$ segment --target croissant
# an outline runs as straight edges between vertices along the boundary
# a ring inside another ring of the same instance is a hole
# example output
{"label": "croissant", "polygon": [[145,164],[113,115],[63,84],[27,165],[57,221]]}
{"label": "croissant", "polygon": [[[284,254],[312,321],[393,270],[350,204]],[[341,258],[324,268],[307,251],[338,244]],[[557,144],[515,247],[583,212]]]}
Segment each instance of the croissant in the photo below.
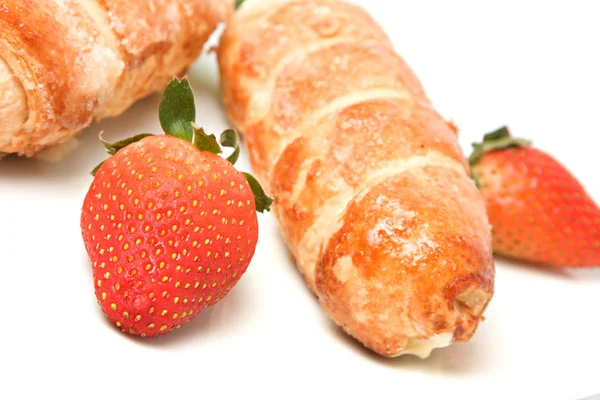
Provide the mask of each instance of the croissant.
{"label": "croissant", "polygon": [[218,56],[224,105],[230,121],[242,133],[254,173],[274,198],[273,209],[281,235],[302,275],[327,315],[343,330],[376,353],[389,358],[409,353],[425,359],[434,349],[471,340],[494,293],[495,269],[492,256],[491,234],[484,203],[469,174],[469,168],[459,145],[456,128],[436,113],[421,84],[406,62],[397,54],[385,32],[363,8],[336,0],[246,0],[228,21],[219,43]]}
{"label": "croissant", "polygon": [[95,121],[121,114],[136,101],[150,94],[164,89],[172,77],[184,73],[202,51],[203,45],[217,26],[233,9],[231,0],[0,0],[0,152],[32,156],[65,142]]}

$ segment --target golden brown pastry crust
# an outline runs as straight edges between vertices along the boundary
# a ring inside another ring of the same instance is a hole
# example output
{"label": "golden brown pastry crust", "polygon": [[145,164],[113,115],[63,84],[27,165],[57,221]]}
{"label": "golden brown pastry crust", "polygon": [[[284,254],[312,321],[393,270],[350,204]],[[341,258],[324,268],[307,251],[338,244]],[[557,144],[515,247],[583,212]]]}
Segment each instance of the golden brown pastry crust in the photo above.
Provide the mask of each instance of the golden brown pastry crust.
{"label": "golden brown pastry crust", "polygon": [[205,42],[218,24],[228,16],[232,8],[232,0],[28,0],[6,0],[0,6],[0,81],[8,82],[0,98],[0,152],[22,154],[32,156],[47,148],[61,143],[99,119],[119,115],[136,101],[151,93],[162,90],[173,76],[182,74],[199,55]]}
{"label": "golden brown pastry crust", "polygon": [[303,275],[328,315],[342,328],[378,354],[391,357],[407,352],[427,356],[428,352],[414,351],[415,343],[447,335],[454,343],[471,339],[493,294],[494,278],[490,230],[483,201],[470,178],[468,166],[457,141],[455,128],[434,110],[416,76],[396,52],[384,32],[366,12],[356,6],[333,0],[248,0],[229,21],[218,52],[225,106],[232,122],[243,134],[254,171],[275,199],[273,210],[284,240]]}

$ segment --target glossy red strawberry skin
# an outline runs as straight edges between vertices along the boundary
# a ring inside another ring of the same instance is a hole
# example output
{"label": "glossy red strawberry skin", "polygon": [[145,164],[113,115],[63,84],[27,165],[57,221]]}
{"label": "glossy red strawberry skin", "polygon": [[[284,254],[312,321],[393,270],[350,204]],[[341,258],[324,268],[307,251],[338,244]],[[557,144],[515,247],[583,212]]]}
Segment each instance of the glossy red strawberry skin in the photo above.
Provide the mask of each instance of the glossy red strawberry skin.
{"label": "glossy red strawberry skin", "polygon": [[530,146],[525,147],[514,147],[486,153],[472,169],[473,175],[484,197],[493,231],[493,244],[495,253],[517,259],[557,267],[593,267],[600,266],[600,210],[581,184],[566,168],[550,155]]}
{"label": "glossy red strawberry skin", "polygon": [[190,142],[164,135],[145,138],[124,148],[106,160],[97,172],[83,203],[81,218],[81,226],[84,245],[92,262],[95,293],[101,308],[107,317],[124,331],[136,335],[151,337],[171,331],[198,315],[204,308],[215,304],[233,288],[246,271],[255,251],[258,235],[258,225],[253,193],[244,176],[226,160],[212,153],[199,151]]}

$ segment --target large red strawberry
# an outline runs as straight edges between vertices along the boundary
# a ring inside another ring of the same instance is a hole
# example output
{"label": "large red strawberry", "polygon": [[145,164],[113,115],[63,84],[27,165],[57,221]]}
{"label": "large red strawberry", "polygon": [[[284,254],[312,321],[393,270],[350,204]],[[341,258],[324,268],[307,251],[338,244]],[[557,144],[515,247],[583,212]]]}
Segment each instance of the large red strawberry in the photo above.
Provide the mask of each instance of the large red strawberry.
{"label": "large red strawberry", "polygon": [[511,137],[508,128],[504,127],[485,135],[483,142],[475,144],[470,160],[473,176],[485,200],[489,217],[493,230],[493,245],[495,253],[516,259],[558,267],[600,267],[600,209],[589,196],[580,182],[562,165],[553,157],[533,147],[529,141]]}
{"label": "large red strawberry", "polygon": [[85,247],[92,262],[95,292],[101,308],[109,319],[124,331],[137,335],[151,337],[171,331],[198,315],[204,308],[216,304],[233,288],[247,269],[254,254],[258,238],[257,212],[268,210],[272,200],[265,195],[257,181],[248,174],[240,172],[233,166],[239,154],[237,133],[230,129],[221,134],[221,145],[235,148],[227,160],[219,155],[222,150],[214,135],[207,135],[193,124],[195,116],[192,92],[186,80],[181,81],[174,79],[164,93],[160,108],[160,122],[167,135],[141,134],[117,143],[103,142],[111,156],[94,171],[94,178],[82,206],[81,227]]}

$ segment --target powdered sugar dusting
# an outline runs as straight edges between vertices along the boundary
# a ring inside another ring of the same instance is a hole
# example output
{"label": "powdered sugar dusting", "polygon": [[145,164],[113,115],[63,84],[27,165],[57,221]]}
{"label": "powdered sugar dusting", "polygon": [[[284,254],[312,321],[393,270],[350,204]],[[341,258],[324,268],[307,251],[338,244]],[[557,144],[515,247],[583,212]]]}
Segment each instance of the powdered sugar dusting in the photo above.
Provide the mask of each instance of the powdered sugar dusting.
{"label": "powdered sugar dusting", "polygon": [[[87,78],[82,86],[87,93],[97,93],[98,97],[97,101],[102,104],[110,93],[106,92],[105,88],[111,88],[115,87],[118,79],[122,73],[125,66],[124,62],[118,58],[114,51],[105,45],[99,40],[95,39],[92,43],[91,47],[85,57],[85,62],[82,58],[80,61],[89,67],[83,68],[87,73],[85,74]],[[93,68],[88,66],[92,64]]]}
{"label": "powdered sugar dusting", "polygon": [[386,240],[398,244],[391,250],[395,258],[410,260],[411,265],[416,266],[425,257],[427,253],[438,247],[438,244],[432,240],[429,231],[429,227],[427,223],[420,224],[415,233],[414,228],[406,228],[407,224],[415,218],[415,213],[411,211],[403,211],[399,209],[395,209],[393,213],[397,213],[396,218],[390,217],[378,220],[372,228],[367,233],[367,242],[370,246],[375,247],[379,246]]}
{"label": "powdered sugar dusting", "polygon": [[401,252],[402,257],[412,258],[412,265],[415,266],[425,257],[426,253],[435,250],[439,245],[431,239],[428,228],[428,224],[426,222],[419,231],[418,235],[410,240],[404,240]]}
{"label": "powdered sugar dusting", "polygon": [[[414,156],[408,159],[394,160],[385,165],[381,165],[362,181],[361,189],[357,192],[355,188],[348,186],[342,179],[329,175],[328,180],[335,183],[337,188],[337,195],[326,200],[322,207],[316,211],[315,222],[306,232],[300,242],[299,247],[306,249],[319,248],[341,228],[348,205],[353,201],[360,201],[372,188],[390,177],[400,174],[405,171],[421,168],[428,165],[433,166],[440,166],[460,171],[462,166],[453,159],[434,151],[430,151],[424,155]],[[409,224],[415,217],[414,211],[402,209],[398,200],[380,197],[381,206],[386,202],[392,210],[390,217],[376,221],[366,238],[370,246],[379,246],[382,242],[378,232],[383,232],[392,236],[399,243],[397,257],[412,257],[412,264],[416,265],[425,256],[423,251],[427,248],[433,250],[437,246],[429,237],[427,224],[422,225],[413,244],[408,244],[408,236],[392,235],[395,231],[402,230],[408,235],[414,235]],[[298,251],[298,265],[311,280],[314,275],[314,270],[317,259],[314,251]],[[297,179],[290,201],[296,202],[305,185],[304,179]],[[309,163],[315,159],[309,159],[304,162]],[[301,166],[301,172],[308,169]],[[299,177],[306,176],[301,173]]]}
{"label": "powdered sugar dusting", "polygon": [[68,76],[82,92],[90,97],[86,109],[91,110],[94,106],[94,101],[103,102],[107,94],[105,89],[114,87],[124,68],[124,64],[113,50],[105,43],[104,39],[91,29],[88,19],[82,19],[80,15],[76,14],[75,8],[64,0],[55,0],[59,9],[56,15],[62,26],[68,27],[68,33],[65,39],[67,43],[79,44],[80,49],[74,63],[73,70],[78,72]]}

